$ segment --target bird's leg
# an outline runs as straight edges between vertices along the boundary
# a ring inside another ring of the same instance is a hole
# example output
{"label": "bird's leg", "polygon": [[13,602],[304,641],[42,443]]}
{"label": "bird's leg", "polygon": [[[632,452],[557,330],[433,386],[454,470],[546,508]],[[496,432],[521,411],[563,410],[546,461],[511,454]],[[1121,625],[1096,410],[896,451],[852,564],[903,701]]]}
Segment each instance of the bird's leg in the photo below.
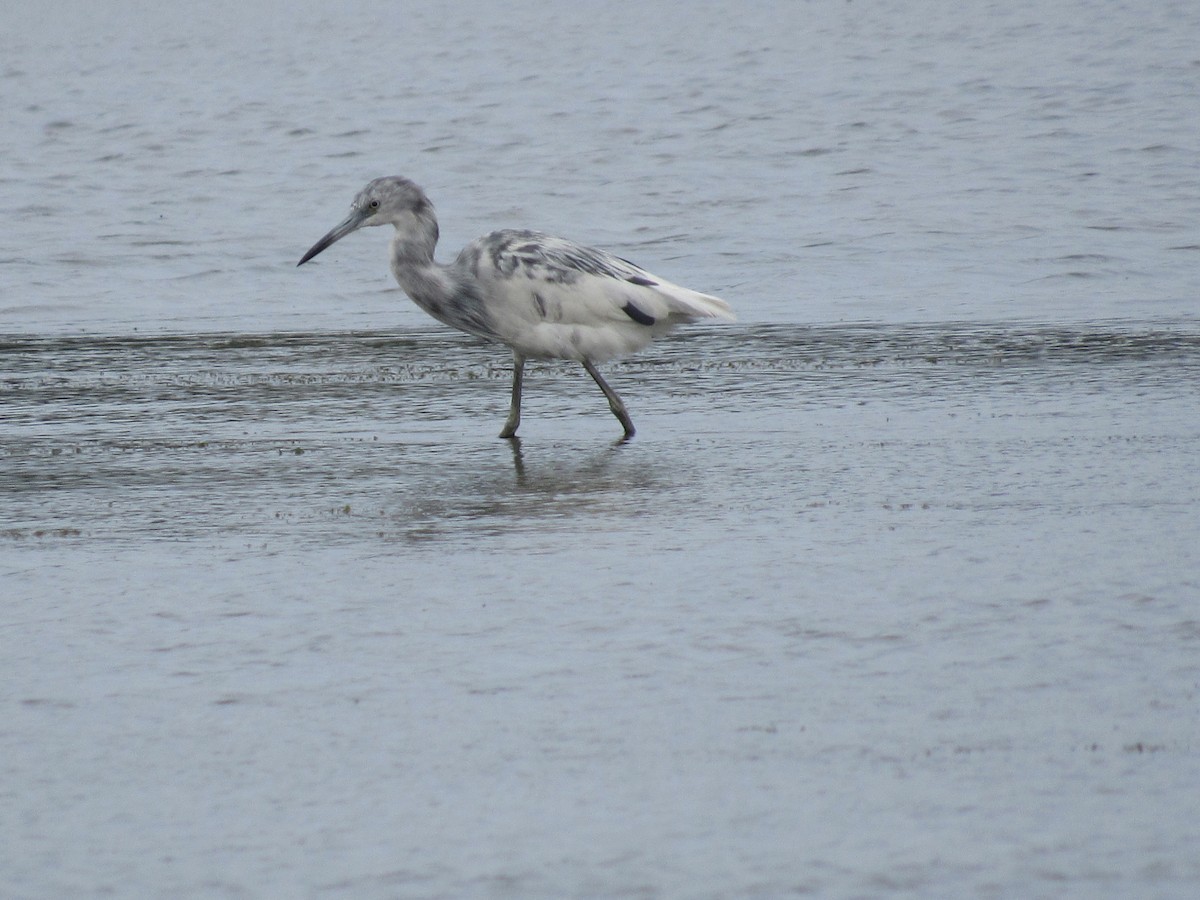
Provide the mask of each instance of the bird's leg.
{"label": "bird's leg", "polygon": [[607,398],[611,410],[623,426],[625,439],[631,438],[635,433],[633,424],[624,404],[618,395],[607,383],[589,360],[585,359],[581,362],[585,369],[601,389]]}
{"label": "bird's leg", "polygon": [[523,371],[525,363],[525,357],[514,351],[514,365],[511,404],[509,413],[500,435],[501,438],[513,438],[520,424],[520,410],[522,393]]}

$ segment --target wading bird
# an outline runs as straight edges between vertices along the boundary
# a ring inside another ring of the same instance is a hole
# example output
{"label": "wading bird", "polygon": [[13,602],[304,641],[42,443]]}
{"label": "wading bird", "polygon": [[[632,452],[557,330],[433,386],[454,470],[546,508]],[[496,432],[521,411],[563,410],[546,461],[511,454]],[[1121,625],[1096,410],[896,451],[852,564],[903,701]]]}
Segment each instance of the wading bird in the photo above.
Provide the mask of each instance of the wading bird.
{"label": "wading bird", "polygon": [[511,406],[500,437],[513,438],[519,426],[523,373],[526,359],[565,359],[580,362],[605,395],[628,440],[636,431],[622,401],[596,369],[595,364],[640,349],[678,324],[704,318],[735,319],[729,305],[721,299],[677,286],[609,253],[532,231],[500,229],[467,244],[453,263],[444,266],[433,259],[439,232],[434,208],[422,190],[408,179],[392,176],[373,180],[355,196],[348,216],[308,250],[296,265],[304,264],[337,241],[364,226],[394,225],[391,247],[391,270],[400,286],[420,308],[443,323],[478,337],[508,345],[515,354]]}

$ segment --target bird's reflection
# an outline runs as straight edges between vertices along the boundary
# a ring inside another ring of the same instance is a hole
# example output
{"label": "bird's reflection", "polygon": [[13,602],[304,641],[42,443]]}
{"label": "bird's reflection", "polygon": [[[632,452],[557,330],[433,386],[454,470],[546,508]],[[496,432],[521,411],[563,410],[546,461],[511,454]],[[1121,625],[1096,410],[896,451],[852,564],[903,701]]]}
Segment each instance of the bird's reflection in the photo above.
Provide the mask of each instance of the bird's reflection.
{"label": "bird's reflection", "polygon": [[[686,471],[664,459],[653,460],[646,455],[647,446],[620,442],[611,445],[548,443],[513,438],[507,440],[506,448],[491,442],[475,446],[468,465],[424,467],[423,476],[398,488],[395,501],[405,533],[422,542],[436,538],[474,541],[486,536],[509,535],[515,531],[545,533],[549,548],[559,544],[549,536],[571,530],[579,520],[625,520],[636,516],[668,494],[677,498],[680,479],[686,477]],[[642,450],[634,457],[626,448]]]}
{"label": "bird's reflection", "polygon": [[506,439],[509,443],[511,448],[513,464],[516,477],[516,482],[518,486],[524,487],[526,483],[526,471],[521,438],[514,435]]}
{"label": "bird's reflection", "polygon": [[[521,437],[514,436],[505,439],[509,445],[511,453],[516,483],[518,487],[530,487],[525,457]],[[593,453],[589,458],[592,462],[585,467],[591,474],[604,469],[612,462],[613,452],[628,448],[631,444],[631,436],[626,435],[612,442],[606,450]],[[564,472],[557,470],[556,475],[561,476]]]}
{"label": "bird's reflection", "polygon": [[506,517],[534,520],[547,515],[561,516],[592,509],[625,506],[644,492],[661,490],[664,468],[649,461],[640,453],[635,464],[628,451],[637,445],[624,440],[595,446],[548,444],[515,437],[507,439],[508,449],[505,455],[511,460],[512,474],[501,478],[495,465],[500,459],[494,456],[490,478],[480,471],[471,491],[476,501],[486,496],[489,509]]}

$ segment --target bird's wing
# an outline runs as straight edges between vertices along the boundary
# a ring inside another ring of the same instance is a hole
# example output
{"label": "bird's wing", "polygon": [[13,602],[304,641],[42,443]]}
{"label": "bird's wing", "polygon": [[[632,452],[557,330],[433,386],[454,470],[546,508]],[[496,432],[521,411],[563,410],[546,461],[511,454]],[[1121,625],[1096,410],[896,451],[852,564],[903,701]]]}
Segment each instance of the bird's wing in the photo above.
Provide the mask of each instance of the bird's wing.
{"label": "bird's wing", "polygon": [[535,232],[510,230],[491,233],[469,245],[459,257],[459,264],[469,266],[478,282],[486,286],[493,310],[501,302],[510,314],[534,322],[543,322],[596,328],[610,322],[634,323],[644,326],[667,326],[702,318],[734,319],[731,308],[723,300],[676,285],[610,253]]}

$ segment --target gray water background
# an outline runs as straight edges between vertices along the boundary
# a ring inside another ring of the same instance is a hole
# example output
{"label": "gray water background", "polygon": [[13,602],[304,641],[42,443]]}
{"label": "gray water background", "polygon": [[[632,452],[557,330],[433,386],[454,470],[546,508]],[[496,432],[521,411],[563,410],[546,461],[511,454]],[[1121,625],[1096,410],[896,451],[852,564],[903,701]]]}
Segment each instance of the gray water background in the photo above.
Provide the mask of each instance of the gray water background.
{"label": "gray water background", "polygon": [[[0,704],[0,896],[368,897],[1195,896],[1200,887],[1198,796],[1200,332],[1200,9],[1189,3],[648,3],[60,5],[6,4],[0,18]],[[441,214],[443,257],[494,226],[535,227],[611,249],[670,279],[727,298],[741,321],[690,329],[608,369],[640,429],[629,445],[579,367],[540,365],[530,372],[520,444],[495,439],[507,405],[507,354],[432,324],[389,281],[382,231],[354,235],[300,270],[293,265],[371,176],[404,173],[428,189]]]}

